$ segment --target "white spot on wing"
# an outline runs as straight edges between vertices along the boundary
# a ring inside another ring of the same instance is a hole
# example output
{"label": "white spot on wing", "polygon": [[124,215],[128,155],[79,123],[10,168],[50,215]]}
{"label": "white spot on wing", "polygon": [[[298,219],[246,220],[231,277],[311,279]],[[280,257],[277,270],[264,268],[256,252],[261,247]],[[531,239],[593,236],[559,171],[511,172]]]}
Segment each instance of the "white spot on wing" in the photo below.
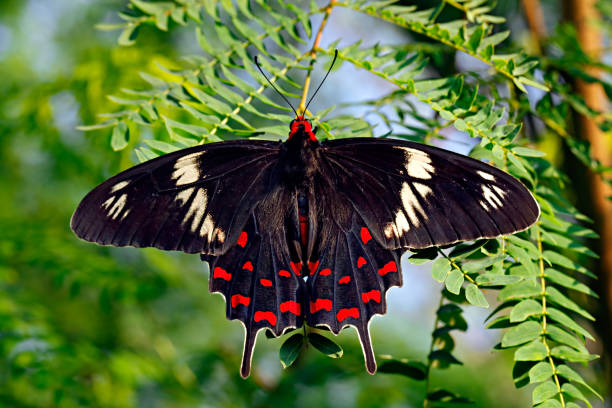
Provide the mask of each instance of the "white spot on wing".
{"label": "white spot on wing", "polygon": [[219,243],[224,243],[225,239],[225,233],[221,228],[217,227],[216,229],[215,227],[215,235]]}
{"label": "white spot on wing", "polygon": [[395,224],[396,226],[398,231],[398,235],[401,236],[406,232],[410,230],[410,226],[401,208],[396,213]]}
{"label": "white spot on wing", "polygon": [[[404,182],[400,194],[405,213],[407,214],[411,224],[418,228],[421,222],[419,215],[425,219],[428,218],[421,204],[420,199],[427,200],[427,196],[433,193],[432,189],[427,185],[420,183],[413,183],[414,189],[417,191],[415,195],[408,182]],[[398,220],[401,222],[407,221],[401,210],[396,215],[396,224],[403,235],[404,230],[406,231],[410,228],[401,228]],[[398,216],[401,212],[401,217]]]}
{"label": "white spot on wing", "polygon": [[477,173],[479,175],[484,179],[491,181],[495,181],[495,177],[491,174],[483,171],[478,170]]}
{"label": "white spot on wing", "polygon": [[207,236],[208,238],[208,242],[211,242],[214,229],[214,222],[211,215],[209,214],[208,214],[203,222],[200,230],[200,234],[202,237]]}
{"label": "white spot on wing", "polygon": [[113,219],[113,220],[122,212],[125,205],[127,201],[127,194],[122,194],[114,203],[110,209],[107,215]]}
{"label": "white spot on wing", "polygon": [[499,187],[497,186],[493,186],[492,188],[494,192],[498,195],[503,199],[504,199],[507,193]]}
{"label": "white spot on wing", "polygon": [[191,187],[183,190],[178,193],[175,199],[175,201],[181,201],[181,202],[177,204],[182,205],[186,203],[189,199],[193,193],[195,189],[195,187]]}
{"label": "white spot on wing", "polygon": [[394,224],[390,223],[386,224],[383,231],[385,236],[385,237],[389,239],[393,237],[394,233]]}
{"label": "white spot on wing", "polygon": [[183,227],[193,217],[191,224],[190,229],[194,234],[195,233],[206,211],[207,203],[207,192],[204,188],[199,188],[188,210],[182,223]]}
{"label": "white spot on wing", "polygon": [[428,195],[433,193],[432,189],[428,186],[424,184],[420,183],[413,183],[413,185],[419,194],[425,199],[426,199]]}
{"label": "white spot on wing", "polygon": [[117,196],[111,196],[101,205],[104,209],[108,209],[108,207],[112,204],[116,197]]}
{"label": "white spot on wing", "polygon": [[113,186],[110,191],[112,193],[113,193],[125,187],[129,184],[129,181],[121,181]]}
{"label": "white spot on wing", "polygon": [[484,199],[495,209],[496,209],[502,205],[502,202],[499,197],[495,194],[491,188],[485,185],[482,186],[482,191]]}
{"label": "white spot on wing", "polygon": [[180,158],[176,162],[174,166],[174,170],[171,176],[177,186],[194,183],[203,177],[199,169],[199,163],[197,159],[204,153],[202,152],[196,152]]}
{"label": "white spot on wing", "polygon": [[431,164],[431,159],[427,153],[416,149],[401,147],[396,148],[403,150],[405,154],[405,167],[408,176],[419,179],[431,179],[433,174],[435,173],[435,168]]}

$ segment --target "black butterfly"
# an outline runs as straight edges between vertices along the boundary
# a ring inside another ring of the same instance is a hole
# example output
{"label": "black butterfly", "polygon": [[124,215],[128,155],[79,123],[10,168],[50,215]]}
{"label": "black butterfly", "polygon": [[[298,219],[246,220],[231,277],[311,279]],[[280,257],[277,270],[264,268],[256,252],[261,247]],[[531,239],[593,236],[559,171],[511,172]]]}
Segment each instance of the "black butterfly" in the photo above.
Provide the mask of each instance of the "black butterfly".
{"label": "black butterfly", "polygon": [[107,180],[88,194],[79,205],[71,220],[71,227],[80,238],[105,245],[147,247],[198,253],[210,266],[210,292],[220,292],[225,298],[227,319],[240,319],[246,330],[241,376],[249,376],[253,348],[258,331],[268,328],[277,336],[303,325],[328,327],[335,335],[347,325],[356,327],[362,346],[368,372],[375,373],[376,365],[369,333],[369,322],[373,315],[386,313],[386,290],[402,284],[400,257],[403,251],[497,236],[524,230],[538,220],[539,207],[531,193],[515,178],[480,161],[437,148],[408,141],[371,138],[358,138],[318,141],[309,121],[301,115],[291,122],[289,137],[285,142],[246,140],[218,142],[177,151],[138,165]]}

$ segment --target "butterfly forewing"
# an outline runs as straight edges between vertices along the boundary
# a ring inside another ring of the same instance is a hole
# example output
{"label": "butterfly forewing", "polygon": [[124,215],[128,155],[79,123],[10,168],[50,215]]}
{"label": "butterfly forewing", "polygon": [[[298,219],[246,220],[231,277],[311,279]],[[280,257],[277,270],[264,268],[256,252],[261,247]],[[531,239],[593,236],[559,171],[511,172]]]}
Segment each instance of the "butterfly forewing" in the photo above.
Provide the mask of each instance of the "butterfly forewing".
{"label": "butterfly forewing", "polygon": [[236,240],[252,209],[267,191],[279,143],[260,141],[237,141],[212,144],[181,150],[152,160],[125,171],[101,184],[84,198],[72,217],[71,226],[78,236],[88,241],[119,246],[155,247],[168,250],[180,250],[191,253],[218,253],[227,250]]}
{"label": "butterfly forewing", "polygon": [[499,236],[524,230],[536,221],[539,214],[539,207],[530,192],[516,179],[493,167],[474,159],[433,147],[411,142],[385,139],[342,139],[322,143],[322,156],[328,168],[327,174],[335,188],[347,197],[356,211],[360,213],[376,239],[387,248],[422,248],[449,244],[460,241]]}

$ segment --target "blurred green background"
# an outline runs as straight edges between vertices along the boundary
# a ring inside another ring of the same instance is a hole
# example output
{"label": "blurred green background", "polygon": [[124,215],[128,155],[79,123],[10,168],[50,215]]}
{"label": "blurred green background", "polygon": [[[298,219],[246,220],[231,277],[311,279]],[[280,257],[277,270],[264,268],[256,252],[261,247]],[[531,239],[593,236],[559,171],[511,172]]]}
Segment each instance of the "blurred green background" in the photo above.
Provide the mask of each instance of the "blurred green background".
{"label": "blurred green background", "polygon": [[[138,72],[155,70],[155,61],[166,61],[197,50],[192,30],[186,27],[167,34],[151,29],[140,34],[138,47],[122,48],[116,45],[117,33],[94,30],[95,23],[112,20],[125,2],[117,0],[4,0],[0,1],[0,371],[0,407],[271,407],[409,407],[422,405],[423,384],[398,376],[379,374],[373,377],[364,371],[361,351],[354,332],[348,329],[337,341],[346,349],[342,360],[332,360],[310,348],[291,369],[282,371],[277,352],[282,340],[268,340],[261,334],[255,354],[253,376],[243,381],[238,374],[244,331],[239,323],[226,321],[223,297],[209,295],[207,270],[198,257],[160,251],[102,247],[78,241],[69,228],[70,215],[83,195],[98,183],[135,162],[129,148],[118,154],[110,149],[107,130],[85,134],[75,129],[77,125],[95,123],[97,114],[117,109],[105,96],[140,81]],[[471,398],[481,407],[513,407],[529,405],[529,390],[514,390],[509,353],[490,352],[499,334],[481,329],[487,311],[466,308],[471,330],[456,337],[460,357],[469,364],[435,372],[431,380]],[[424,269],[407,269],[405,280],[410,286],[391,291],[390,314],[374,320],[372,327],[376,353],[424,361],[429,345],[429,334],[440,291]]]}

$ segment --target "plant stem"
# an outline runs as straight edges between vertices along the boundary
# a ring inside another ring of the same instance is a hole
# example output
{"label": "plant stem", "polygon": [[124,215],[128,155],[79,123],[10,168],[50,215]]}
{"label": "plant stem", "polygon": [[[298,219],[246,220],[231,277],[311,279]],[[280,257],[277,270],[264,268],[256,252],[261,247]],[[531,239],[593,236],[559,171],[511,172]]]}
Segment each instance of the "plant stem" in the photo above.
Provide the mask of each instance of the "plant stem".
{"label": "plant stem", "polygon": [[443,292],[443,288],[440,295],[440,299],[436,313],[436,317],[434,322],[431,341],[427,359],[428,359],[425,375],[425,395],[423,403],[423,407],[426,408],[429,406],[428,396],[430,392],[430,374],[432,366],[432,361],[430,357],[434,349],[434,338],[433,334],[437,328],[439,323],[439,317],[437,312],[443,304],[444,299]]}
{"label": "plant stem", "polygon": [[541,223],[538,221],[537,228],[537,244],[539,255],[539,275],[541,287],[542,305],[542,315],[541,319],[542,325],[542,334],[541,339],[546,348],[547,352],[548,361],[551,367],[553,373],[553,377],[559,394],[561,406],[564,407],[566,406],[559,379],[554,361],[551,355],[551,351],[545,336],[547,323],[547,317],[546,280],[544,274],[545,267],[544,266],[543,252],[541,230]]}
{"label": "plant stem", "polygon": [[319,44],[321,40],[323,31],[326,25],[332,10],[338,0],[330,0],[329,4],[325,8],[323,19],[317,31],[313,45],[311,49],[308,53],[311,58],[304,84],[303,92],[301,98],[300,103],[297,109],[298,114],[304,115],[306,107],[306,101],[311,82],[311,75],[315,61],[316,61],[317,51]]}

